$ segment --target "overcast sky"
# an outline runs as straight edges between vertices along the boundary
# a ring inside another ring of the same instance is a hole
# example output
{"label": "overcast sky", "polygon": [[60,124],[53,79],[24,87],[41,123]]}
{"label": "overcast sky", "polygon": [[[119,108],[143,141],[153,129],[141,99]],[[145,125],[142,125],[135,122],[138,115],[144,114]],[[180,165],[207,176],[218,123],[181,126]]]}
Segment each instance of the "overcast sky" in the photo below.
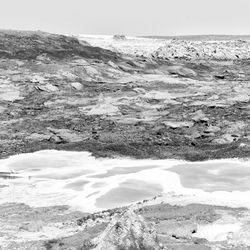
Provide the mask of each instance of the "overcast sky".
{"label": "overcast sky", "polygon": [[208,34],[250,34],[250,0],[0,0],[0,28],[5,29],[40,30],[57,33],[70,34],[106,34],[111,35],[115,34],[136,35],[173,35]]}

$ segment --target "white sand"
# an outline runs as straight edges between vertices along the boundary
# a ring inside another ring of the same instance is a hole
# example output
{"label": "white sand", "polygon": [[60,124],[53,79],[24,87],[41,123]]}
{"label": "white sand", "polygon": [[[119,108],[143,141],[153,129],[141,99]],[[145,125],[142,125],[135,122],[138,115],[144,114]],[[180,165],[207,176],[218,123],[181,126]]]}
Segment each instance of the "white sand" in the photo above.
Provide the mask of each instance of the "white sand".
{"label": "white sand", "polygon": [[211,242],[219,241],[223,241],[228,240],[228,238],[231,233],[235,233],[239,232],[241,228],[241,224],[240,223],[224,224],[215,223],[207,225],[199,226],[196,234],[192,235],[199,238],[204,238]]}
{"label": "white sand", "polygon": [[[112,191],[122,192],[125,198],[124,205],[131,204],[136,196],[136,191],[140,192],[141,199],[152,198],[147,196],[155,189],[158,192],[155,187],[161,186],[162,192],[167,195],[163,199],[171,204],[179,204],[183,205],[196,202],[205,204],[224,205],[235,207],[246,207],[250,208],[250,190],[229,192],[220,190],[220,184],[216,190],[218,175],[221,173],[215,169],[221,165],[225,168],[229,165],[232,172],[232,163],[236,165],[237,171],[241,165],[245,168],[249,168],[249,162],[245,162],[237,160],[219,160],[205,162],[213,165],[212,172],[216,181],[213,182],[213,176],[209,180],[208,184],[214,186],[215,191],[211,192],[207,192],[199,188],[185,187],[183,186],[179,175],[171,170],[174,166],[188,164],[183,161],[169,160],[148,160],[120,159],[96,159],[86,152],[69,152],[49,150],[28,154],[17,155],[4,160],[0,160],[0,169],[16,171],[23,178],[13,179],[1,179],[1,184],[9,186],[0,189],[0,203],[11,202],[23,202],[32,206],[41,206],[67,204],[87,212],[91,212],[115,206],[117,205],[112,203],[112,196],[108,207],[102,206],[96,206],[96,201],[105,195],[109,198],[109,193]],[[144,183],[137,189],[127,183],[137,183]],[[194,163],[201,167],[206,163]],[[235,175],[235,179],[243,177]],[[194,175],[196,179],[200,175]],[[227,185],[232,185],[229,181]],[[190,177],[192,180],[192,172]],[[122,188],[125,184],[126,188]]]}

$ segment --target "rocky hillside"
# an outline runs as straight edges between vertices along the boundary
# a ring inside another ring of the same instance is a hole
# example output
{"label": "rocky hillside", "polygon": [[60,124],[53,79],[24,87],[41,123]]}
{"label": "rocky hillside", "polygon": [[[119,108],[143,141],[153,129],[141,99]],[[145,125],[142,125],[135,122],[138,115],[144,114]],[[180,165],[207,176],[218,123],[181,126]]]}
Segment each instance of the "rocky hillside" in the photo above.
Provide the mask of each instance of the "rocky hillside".
{"label": "rocky hillside", "polygon": [[1,53],[0,58],[0,111],[1,115],[0,128],[0,158],[19,153],[44,149],[87,150],[98,156],[110,156],[119,155],[140,158],[178,158],[192,160],[201,160],[211,158],[243,157],[250,155],[250,125],[249,118],[250,92],[250,64],[248,60],[226,61],[202,60],[163,60],[121,54],[83,44],[74,38],[44,33],[0,32]]}
{"label": "rocky hillside", "polygon": [[0,31],[0,58],[12,59],[29,60],[36,59],[36,57],[45,54],[50,57],[54,59],[60,59],[69,58],[73,56],[78,56],[91,59],[111,60],[118,59],[116,54],[110,51],[90,46],[85,42],[80,42],[75,38],[67,36],[61,35],[57,35],[38,31],[36,32],[5,31]]}

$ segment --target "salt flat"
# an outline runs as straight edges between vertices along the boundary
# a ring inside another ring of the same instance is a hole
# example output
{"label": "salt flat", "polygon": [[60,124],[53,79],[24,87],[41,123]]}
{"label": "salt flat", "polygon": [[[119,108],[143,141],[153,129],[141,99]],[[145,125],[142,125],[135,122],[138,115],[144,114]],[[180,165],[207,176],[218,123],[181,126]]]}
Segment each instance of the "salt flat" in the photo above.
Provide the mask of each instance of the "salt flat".
{"label": "salt flat", "polygon": [[[75,152],[47,150],[33,153],[17,155],[0,161],[0,167],[11,174],[1,179],[0,198],[0,205],[24,203],[33,207],[48,207],[69,205],[72,211],[95,212],[129,205],[134,210],[162,204],[166,204],[186,206],[194,203],[196,204],[218,206],[219,220],[209,224],[198,223],[196,232],[192,237],[204,238],[211,242],[221,242],[227,240],[228,235],[232,235],[233,239],[248,232],[246,229],[248,213],[246,209],[240,218],[228,213],[228,209],[220,208],[221,205],[230,207],[234,209],[250,208],[250,184],[246,181],[250,168],[249,160],[227,159],[191,163],[178,160],[138,160],[130,158],[118,158],[114,159],[96,158],[87,152]],[[79,229],[72,225],[63,230],[58,224],[48,224],[33,232],[21,232],[16,234],[16,242],[31,241],[39,239],[47,239],[74,235]],[[246,245],[250,244],[246,239],[246,235],[241,237]],[[0,238],[0,243],[6,244],[4,238]],[[14,178],[10,178],[13,174]]]}
{"label": "salt flat", "polygon": [[0,203],[13,202],[22,202],[31,206],[38,206],[68,205],[86,212],[90,212],[123,206],[159,195],[168,195],[168,203],[174,205],[177,201],[176,196],[181,196],[180,200],[185,199],[185,204],[192,203],[198,203],[239,207],[246,207],[250,209],[250,185],[248,179],[250,168],[250,161],[230,160],[214,160],[206,162],[189,163],[184,161],[172,160],[136,160],[128,158],[108,159],[97,159],[87,152],[78,152],[56,151],[52,150],[14,156],[0,162],[1,168],[15,173],[18,178],[12,179],[2,179],[2,184],[6,186],[0,189]]}

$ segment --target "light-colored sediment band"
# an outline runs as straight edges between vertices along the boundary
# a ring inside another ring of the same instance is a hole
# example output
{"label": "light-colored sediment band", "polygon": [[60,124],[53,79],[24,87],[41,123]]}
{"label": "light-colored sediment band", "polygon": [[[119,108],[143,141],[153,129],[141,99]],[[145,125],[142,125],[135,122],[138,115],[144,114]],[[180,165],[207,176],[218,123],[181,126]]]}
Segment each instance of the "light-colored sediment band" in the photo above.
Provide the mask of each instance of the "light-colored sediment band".
{"label": "light-colored sediment band", "polygon": [[198,203],[236,207],[245,207],[250,208],[250,162],[241,160],[219,160],[191,163],[174,160],[136,160],[127,158],[119,159],[96,159],[87,152],[71,152],[48,150],[34,153],[17,155],[0,161],[1,171],[15,171],[20,178],[7,179],[1,179],[2,187],[0,191],[0,203],[11,202],[23,202],[31,206],[68,205],[86,212],[91,212],[126,205],[162,194],[166,203],[184,205],[190,203]]}

